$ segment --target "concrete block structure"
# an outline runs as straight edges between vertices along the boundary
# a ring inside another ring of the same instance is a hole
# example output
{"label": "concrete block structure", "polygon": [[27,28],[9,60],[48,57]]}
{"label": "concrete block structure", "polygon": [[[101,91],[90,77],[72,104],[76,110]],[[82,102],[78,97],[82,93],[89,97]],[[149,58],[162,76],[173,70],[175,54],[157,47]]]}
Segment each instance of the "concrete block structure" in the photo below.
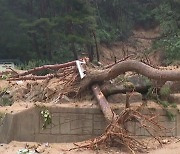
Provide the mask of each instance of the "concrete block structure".
{"label": "concrete block structure", "polygon": [[[11,113],[7,113],[5,117],[0,124],[0,143],[8,143],[13,140],[19,141],[42,142],[74,142],[81,141],[92,138],[101,134],[102,134],[107,125],[107,124],[101,111],[98,107],[94,108],[63,107],[60,105],[55,106],[47,106],[51,116],[52,121],[51,124],[47,125],[46,129],[42,129],[43,123],[43,118],[40,113],[42,109],[41,107],[37,107],[35,106],[27,109],[23,109],[22,111]],[[155,109],[146,109],[142,111],[147,115],[153,114],[157,115],[157,121],[164,126],[168,128],[168,131],[161,135],[168,136],[180,136],[180,115],[176,109],[172,109],[171,112],[173,112],[175,116],[173,120],[170,122],[166,115],[166,112],[159,108]],[[128,121],[127,126],[128,130],[135,135],[144,137],[149,136],[148,132],[144,129],[138,127],[138,123],[135,121]],[[123,107],[116,109],[115,112],[120,113],[123,109]]]}

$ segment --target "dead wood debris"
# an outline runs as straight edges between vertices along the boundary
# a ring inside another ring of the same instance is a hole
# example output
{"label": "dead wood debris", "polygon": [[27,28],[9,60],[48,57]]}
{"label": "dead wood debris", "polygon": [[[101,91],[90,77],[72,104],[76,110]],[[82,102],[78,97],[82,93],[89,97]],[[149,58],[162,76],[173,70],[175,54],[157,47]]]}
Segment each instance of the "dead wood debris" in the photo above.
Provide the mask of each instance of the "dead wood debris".
{"label": "dead wood debris", "polygon": [[[11,68],[11,72],[7,72],[11,75],[8,75],[7,79],[11,84],[11,94],[13,98],[14,101],[22,100],[29,101],[50,102],[59,102],[59,101],[64,95],[67,96],[71,95],[74,98],[78,90],[78,87],[74,86],[74,84],[78,84],[79,79],[80,81],[78,70],[76,66],[76,62],[72,61],[64,64],[48,65],[46,65],[28,70],[27,71],[17,72]],[[41,75],[37,75],[43,71],[48,72],[50,72],[49,74]]]}
{"label": "dead wood debris", "polygon": [[[17,73],[17,72],[11,69],[13,73],[8,79],[9,81],[26,80],[31,80],[36,81],[31,84],[27,84],[24,91],[26,93],[22,96],[29,100],[35,101],[39,101],[46,100],[52,102],[56,102],[64,95],[68,95],[74,93],[73,95],[76,96],[80,92],[84,91],[90,86],[103,112],[106,119],[109,123],[105,131],[102,135],[91,140],[86,141],[82,144],[75,144],[78,146],[69,150],[80,148],[97,149],[98,147],[105,146],[109,146],[113,145],[124,146],[128,149],[133,153],[137,151],[147,150],[148,146],[144,143],[140,141],[136,138],[136,134],[130,131],[128,126],[131,122],[135,122],[139,124],[138,127],[145,130],[149,135],[155,139],[162,145],[161,141],[161,137],[167,132],[167,129],[159,125],[156,120],[156,116],[149,116],[141,114],[138,109],[133,109],[129,107],[125,109],[118,115],[113,112],[110,107],[108,103],[100,89],[98,83],[110,80],[127,71],[135,71],[148,77],[158,80],[180,80],[180,72],[178,71],[159,70],[141,62],[133,60],[126,60],[126,58],[120,62],[119,60],[117,64],[113,64],[106,67],[108,69],[89,72],[86,72],[86,76],[81,82],[79,75],[76,65],[75,61],[63,64],[51,65],[47,65],[40,67],[35,68],[21,73]],[[36,73],[45,70],[49,70],[53,72],[39,77]],[[52,89],[53,80],[56,80],[56,85]],[[42,80],[42,82],[38,82],[38,80]]]}
{"label": "dead wood debris", "polygon": [[131,127],[133,121],[139,124],[135,124],[140,128],[138,129],[144,129],[149,135],[155,139],[162,145],[161,140],[161,136],[165,135],[167,131],[167,129],[160,125],[158,123],[156,120],[158,115],[154,116],[150,116],[144,115],[138,111],[141,108],[131,109],[127,98],[127,100],[126,109],[122,111],[119,115],[112,111],[110,106],[108,102],[101,91],[99,86],[96,84],[92,86],[92,90],[96,98],[103,113],[105,118],[109,124],[106,129],[104,133],[100,136],[95,138],[96,139],[86,141],[86,142],[81,145],[75,144],[78,147],[74,148],[81,148],[96,149],[102,146],[106,146],[117,145],[118,147],[122,147],[123,146],[130,150],[133,154],[136,151],[144,151],[148,149],[147,145],[144,143],[135,138],[136,134],[133,134],[136,132],[132,132],[128,129]]}
{"label": "dead wood debris", "polygon": [[130,152],[134,154],[136,152],[147,152],[148,150],[148,145],[144,142],[136,138],[137,136],[130,131],[127,126],[133,121],[138,123],[139,125],[139,129],[143,129],[149,133],[149,135],[158,141],[161,146],[162,146],[162,136],[164,136],[167,131],[168,130],[164,127],[158,124],[159,123],[155,120],[157,117],[157,115],[151,116],[144,115],[137,110],[139,109],[135,109],[127,108],[120,113],[117,118],[110,123],[105,130],[105,132],[100,136],[90,140],[85,141],[80,144],[75,143],[76,147],[69,150],[73,150],[81,148],[89,149],[93,149],[94,150],[104,146],[107,147],[113,146],[122,147],[126,147]]}

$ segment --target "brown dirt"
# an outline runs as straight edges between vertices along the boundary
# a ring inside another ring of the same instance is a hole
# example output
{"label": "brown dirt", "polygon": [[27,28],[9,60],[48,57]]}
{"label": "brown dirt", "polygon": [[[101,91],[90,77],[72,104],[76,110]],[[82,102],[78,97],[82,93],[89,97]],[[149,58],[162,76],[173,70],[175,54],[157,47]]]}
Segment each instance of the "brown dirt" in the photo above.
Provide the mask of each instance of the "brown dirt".
{"label": "brown dirt", "polygon": [[67,151],[70,149],[74,147],[75,146],[71,143],[64,143],[48,144],[48,146],[47,148],[45,144],[36,143],[30,142],[32,143],[22,142],[18,142],[14,141],[9,144],[1,144],[0,149],[0,153],[3,154],[17,154],[18,150],[23,149],[28,145],[29,145],[31,151],[32,150],[33,151],[35,149],[30,147],[38,147],[41,152],[39,153],[46,154],[98,154],[96,153],[101,154],[128,154],[125,152],[123,152],[119,150],[116,148],[106,149],[94,151],[92,150],[77,150]]}
{"label": "brown dirt", "polygon": [[[0,144],[0,154],[17,154],[17,152],[21,149],[29,149],[30,151],[34,151],[36,148],[39,153],[46,154],[130,154],[124,149],[119,149],[118,147],[106,148],[96,150],[78,149],[69,151],[69,149],[73,148],[75,147],[73,143],[46,143],[26,142],[20,142],[14,141],[8,144]],[[168,153],[175,154],[179,154],[180,152],[180,142],[176,140],[178,139],[166,138],[168,139],[164,139],[165,143],[162,148],[156,145],[158,144],[152,141],[151,140],[151,144],[149,144],[150,148],[148,151],[148,153],[153,154],[170,154]],[[153,145],[153,148],[150,147]]]}
{"label": "brown dirt", "polygon": [[163,147],[164,148],[161,148],[154,150],[151,151],[150,154],[179,154],[180,152],[180,142],[176,142],[178,143],[172,143],[168,145]]}
{"label": "brown dirt", "polygon": [[123,42],[117,42],[110,45],[106,45],[104,44],[100,45],[100,60],[102,64],[106,64],[106,65],[111,63],[114,62],[114,58],[115,56],[117,60],[119,60],[127,56],[128,55],[133,55],[132,58],[142,59],[145,58],[145,55],[149,58],[152,64],[156,65],[160,65],[164,58],[164,55],[162,51],[160,50],[154,51],[153,53],[149,53],[149,51],[151,48],[153,40],[153,39],[150,38],[154,38],[159,37],[159,27],[156,27],[158,28],[148,30],[140,29],[135,30],[134,29],[133,34],[127,41]]}

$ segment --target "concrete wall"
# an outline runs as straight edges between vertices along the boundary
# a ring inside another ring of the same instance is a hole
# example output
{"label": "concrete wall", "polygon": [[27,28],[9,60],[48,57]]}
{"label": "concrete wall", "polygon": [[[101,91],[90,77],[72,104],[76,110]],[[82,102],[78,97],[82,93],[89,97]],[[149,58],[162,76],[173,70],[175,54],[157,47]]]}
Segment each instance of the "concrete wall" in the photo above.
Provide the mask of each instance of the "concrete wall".
{"label": "concrete wall", "polygon": [[[59,107],[56,106],[52,107],[48,107],[52,117],[52,124],[48,125],[46,129],[42,129],[43,122],[42,118],[40,114],[41,108],[35,107],[30,108],[17,113],[8,113],[0,125],[0,143],[7,143],[13,140],[22,141],[50,142],[69,142],[80,141],[94,137],[101,134],[107,125],[101,111],[97,108],[73,108]],[[176,136],[180,136],[180,114],[175,110],[171,110],[177,115],[173,121],[169,121],[164,111],[160,109],[150,109],[148,110],[144,110],[143,112],[148,115],[154,113],[159,115],[157,120],[166,127],[172,129],[167,131],[164,135],[167,136],[175,135]],[[128,129],[135,135],[144,136],[148,136],[148,133],[144,129],[140,129],[137,122],[128,122]],[[117,112],[121,112],[122,108],[115,111]]]}

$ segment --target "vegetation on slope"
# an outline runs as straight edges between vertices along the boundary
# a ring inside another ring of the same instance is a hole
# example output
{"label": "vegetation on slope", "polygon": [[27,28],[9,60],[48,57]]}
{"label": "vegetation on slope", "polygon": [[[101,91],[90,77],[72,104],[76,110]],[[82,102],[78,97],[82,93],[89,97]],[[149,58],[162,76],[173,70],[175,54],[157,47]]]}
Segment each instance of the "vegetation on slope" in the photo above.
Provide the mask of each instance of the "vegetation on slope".
{"label": "vegetation on slope", "polygon": [[38,61],[37,65],[45,63],[50,63],[55,62],[62,63],[62,62],[78,58],[85,54],[92,60],[93,60],[96,50],[96,42],[109,44],[116,41],[124,41],[132,35],[132,30],[137,27],[142,27],[146,29],[152,28],[159,25],[161,29],[161,37],[154,41],[154,48],[162,48],[166,53],[168,63],[180,59],[180,2],[177,0],[153,0],[149,1],[135,0],[134,1],[128,0],[93,0],[95,1],[87,0],[42,0],[38,1],[32,0],[27,1],[25,0],[0,0],[0,14],[1,12],[0,21],[1,25],[0,34],[1,35],[0,42],[0,59],[17,59],[23,62],[34,61]]}

